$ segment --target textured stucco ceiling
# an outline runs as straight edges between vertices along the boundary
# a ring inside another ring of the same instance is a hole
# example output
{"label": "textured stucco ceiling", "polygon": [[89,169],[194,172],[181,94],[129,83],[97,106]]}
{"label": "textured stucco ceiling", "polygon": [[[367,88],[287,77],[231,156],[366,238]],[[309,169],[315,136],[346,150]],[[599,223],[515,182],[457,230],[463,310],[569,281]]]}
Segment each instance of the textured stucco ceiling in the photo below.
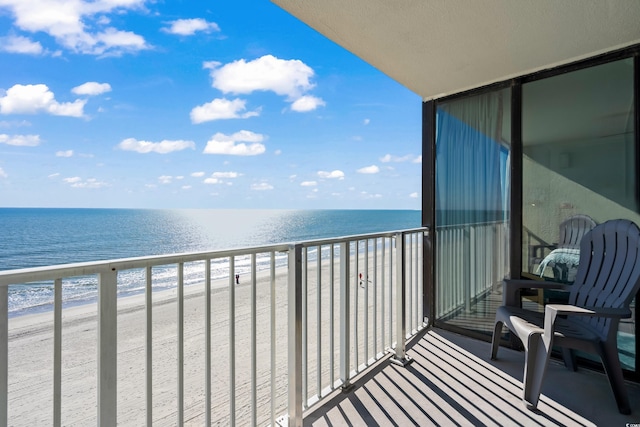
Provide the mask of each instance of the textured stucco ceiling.
{"label": "textured stucco ceiling", "polygon": [[435,98],[585,58],[619,48],[640,43],[640,0],[323,0],[271,0],[324,35],[388,75],[425,99]]}

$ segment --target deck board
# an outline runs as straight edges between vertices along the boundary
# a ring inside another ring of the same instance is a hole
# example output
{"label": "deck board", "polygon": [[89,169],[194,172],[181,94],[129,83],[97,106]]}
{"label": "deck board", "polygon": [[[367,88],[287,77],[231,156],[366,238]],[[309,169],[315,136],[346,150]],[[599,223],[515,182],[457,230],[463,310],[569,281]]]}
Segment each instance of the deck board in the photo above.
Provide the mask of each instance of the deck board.
{"label": "deck board", "polygon": [[551,360],[537,412],[528,410],[521,399],[524,353],[504,348],[500,349],[498,361],[489,360],[490,344],[438,329],[431,329],[412,341],[407,351],[414,362],[403,368],[385,361],[354,381],[355,387],[348,393],[337,392],[320,406],[313,408],[305,414],[304,426],[381,425],[417,425],[504,426],[508,425],[539,426],[588,426],[621,425],[640,422],[640,384],[627,384],[633,413],[630,417],[619,414],[605,375],[584,369],[574,372],[568,371],[560,362]]}

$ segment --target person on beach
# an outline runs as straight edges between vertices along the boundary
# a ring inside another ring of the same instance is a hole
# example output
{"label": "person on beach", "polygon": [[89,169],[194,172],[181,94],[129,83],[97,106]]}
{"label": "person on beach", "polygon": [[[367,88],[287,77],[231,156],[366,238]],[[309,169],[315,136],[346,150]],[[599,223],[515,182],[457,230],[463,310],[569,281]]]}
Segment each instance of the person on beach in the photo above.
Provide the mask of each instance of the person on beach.
{"label": "person on beach", "polygon": [[237,284],[239,284],[239,276],[240,278],[239,274],[237,274],[235,275],[236,283]]}
{"label": "person on beach", "polygon": [[366,280],[363,280],[363,276],[362,273],[359,273],[359,283],[362,288],[364,288],[366,284],[371,282],[367,276]]}

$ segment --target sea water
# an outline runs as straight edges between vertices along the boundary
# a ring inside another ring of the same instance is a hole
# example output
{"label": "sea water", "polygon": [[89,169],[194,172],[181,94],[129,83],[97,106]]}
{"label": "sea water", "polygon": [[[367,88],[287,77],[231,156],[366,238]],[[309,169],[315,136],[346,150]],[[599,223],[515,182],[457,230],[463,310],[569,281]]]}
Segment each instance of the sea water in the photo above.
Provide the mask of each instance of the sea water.
{"label": "sea water", "polygon": [[[241,248],[414,228],[420,227],[421,211],[405,210],[178,210],[78,209],[0,208],[0,270],[4,270],[144,256]],[[9,287],[9,314],[15,315],[51,309],[53,290],[50,282]],[[68,278],[63,283],[63,298],[66,304],[81,304],[95,300],[97,284],[95,276]],[[145,279],[143,270],[129,270],[118,275],[118,295],[123,296],[143,292]],[[175,266],[154,268],[154,291],[175,286]],[[185,266],[185,285],[201,282],[200,265],[193,263]],[[212,264],[212,279],[228,277],[228,268],[220,260],[220,265]],[[249,257],[236,260],[236,272],[250,271]],[[257,269],[267,268],[270,260],[258,258]],[[278,266],[286,264],[286,254],[280,254],[276,261]]]}

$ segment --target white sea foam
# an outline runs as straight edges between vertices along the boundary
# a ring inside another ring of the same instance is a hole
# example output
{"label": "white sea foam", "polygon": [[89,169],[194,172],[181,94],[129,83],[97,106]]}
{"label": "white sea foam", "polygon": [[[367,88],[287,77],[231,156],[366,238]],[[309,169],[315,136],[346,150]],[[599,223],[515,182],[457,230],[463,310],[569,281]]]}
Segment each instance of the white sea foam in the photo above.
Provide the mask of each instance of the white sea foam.
{"label": "white sea foam", "polygon": [[[4,249],[0,248],[0,270],[118,258],[255,246],[418,227],[421,213],[417,211],[189,211],[87,209],[0,209],[0,233],[3,237]],[[26,285],[14,285],[9,287],[9,312],[12,316],[28,312],[50,310],[53,303],[53,283],[35,283]],[[63,300],[65,305],[76,305],[95,301],[97,297],[97,276],[67,278],[63,282]],[[126,296],[145,292],[145,269],[134,269],[118,273],[118,296]],[[153,292],[168,289],[177,286],[177,266],[153,267]],[[189,286],[204,283],[204,261],[184,264],[184,285]],[[212,260],[211,273],[213,280],[229,278],[229,260],[224,258]],[[251,256],[240,256],[235,259],[235,274],[240,274],[243,279],[251,272]],[[256,258],[256,271],[262,271],[270,267],[270,254],[258,254]],[[276,267],[284,266],[287,262],[287,253],[276,253]],[[311,247],[306,253],[308,262],[316,261],[317,251]],[[327,258],[330,252],[324,249],[320,257]]]}

